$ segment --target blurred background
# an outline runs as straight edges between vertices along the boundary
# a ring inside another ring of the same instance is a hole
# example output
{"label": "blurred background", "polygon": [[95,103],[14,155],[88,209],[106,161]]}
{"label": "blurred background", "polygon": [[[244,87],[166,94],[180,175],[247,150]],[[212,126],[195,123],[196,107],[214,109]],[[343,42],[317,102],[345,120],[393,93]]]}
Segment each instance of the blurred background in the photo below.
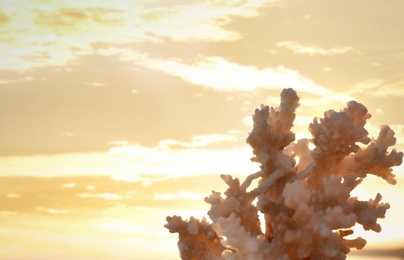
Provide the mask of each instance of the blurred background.
{"label": "blurred background", "polygon": [[[282,88],[294,88],[301,98],[293,130],[298,138],[310,138],[308,124],[329,109],[341,110],[351,99],[363,103],[372,115],[366,127],[372,136],[376,136],[381,125],[388,124],[397,134],[397,150],[404,150],[404,122],[402,118],[404,89],[404,2],[400,0],[381,1],[375,0],[243,0],[211,0],[189,1],[180,0],[96,1],[0,0],[0,230],[0,259],[179,259],[176,236],[163,227],[166,215],[204,216],[209,208],[202,199],[214,190],[223,191],[227,188],[218,175],[231,174],[242,179],[258,170],[259,165],[249,162],[252,152],[245,140],[252,126],[251,113],[262,104],[278,107]],[[402,221],[404,189],[404,170],[401,166],[394,168],[399,183],[393,186],[376,177],[368,177],[352,194],[367,200],[380,192],[391,206],[386,219],[380,220],[383,230],[378,234],[357,229],[357,234],[369,240],[366,249],[360,254],[349,255],[349,259],[403,259],[404,238]]]}

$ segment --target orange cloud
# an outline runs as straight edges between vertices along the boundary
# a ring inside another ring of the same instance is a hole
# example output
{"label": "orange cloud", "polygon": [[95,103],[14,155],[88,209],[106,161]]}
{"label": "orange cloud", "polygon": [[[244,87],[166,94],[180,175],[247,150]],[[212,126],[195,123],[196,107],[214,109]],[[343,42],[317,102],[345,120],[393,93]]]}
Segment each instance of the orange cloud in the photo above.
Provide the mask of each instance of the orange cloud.
{"label": "orange cloud", "polygon": [[4,24],[8,23],[10,19],[8,15],[2,11],[0,9],[0,25],[3,24]]}

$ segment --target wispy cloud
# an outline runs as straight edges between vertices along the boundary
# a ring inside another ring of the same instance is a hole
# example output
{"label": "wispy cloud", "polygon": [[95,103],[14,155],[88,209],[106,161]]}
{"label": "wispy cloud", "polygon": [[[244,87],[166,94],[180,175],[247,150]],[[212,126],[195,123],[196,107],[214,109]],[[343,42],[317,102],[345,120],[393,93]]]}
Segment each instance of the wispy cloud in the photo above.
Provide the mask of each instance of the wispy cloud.
{"label": "wispy cloud", "polygon": [[404,96],[404,80],[390,83],[387,83],[380,79],[371,79],[367,79],[353,85],[351,89],[346,94],[363,94],[371,96],[380,97],[399,97]]}
{"label": "wispy cloud", "polygon": [[303,55],[303,54],[310,55],[335,55],[342,54],[353,51],[353,48],[348,46],[349,47],[336,47],[327,49],[320,47],[316,45],[306,45],[302,44],[292,41],[283,41],[278,43],[278,46],[281,47],[288,49],[292,51],[296,54]]}
{"label": "wispy cloud", "polygon": [[85,84],[91,85],[89,86],[102,87],[106,86],[106,84],[101,82],[88,82]]}
{"label": "wispy cloud", "polygon": [[0,85],[6,85],[18,83],[22,82],[26,82],[34,80],[34,78],[32,77],[22,77],[24,78],[11,79],[13,80],[9,79],[0,79]]}
{"label": "wispy cloud", "polygon": [[38,210],[38,211],[54,215],[55,214],[69,214],[70,212],[69,210],[63,209],[56,209],[40,207],[37,207],[36,210]]}
{"label": "wispy cloud", "polygon": [[235,143],[240,140],[239,139],[235,134],[209,134],[211,135],[206,135],[194,136],[191,141],[192,142],[186,142],[175,140],[170,139],[166,140],[162,140],[158,142],[158,147],[165,148],[163,149],[174,148],[195,148],[208,147],[214,145],[225,143]]}
{"label": "wispy cloud", "polygon": [[82,198],[100,198],[110,200],[115,200],[130,199],[133,197],[129,196],[125,196],[125,197],[119,194],[113,193],[102,193],[98,194],[80,193],[82,194],[77,194],[77,197]]}
{"label": "wispy cloud", "polygon": [[281,66],[274,68],[269,68],[259,69],[254,66],[246,66],[230,62],[221,57],[209,57],[201,59],[194,63],[188,64],[180,60],[167,60],[149,59],[145,61],[145,65],[151,69],[159,70],[175,76],[177,76],[190,83],[207,87],[220,91],[239,91],[250,92],[260,88],[269,89],[273,89],[294,88],[296,91],[309,93],[322,96],[328,96],[332,97],[336,94],[330,90],[317,84],[308,78],[305,77],[298,72]]}
{"label": "wispy cloud", "polygon": [[249,161],[249,159],[252,155],[251,149],[245,145],[226,148],[213,148],[199,147],[195,148],[162,147],[161,144],[155,147],[145,147],[135,144],[129,144],[112,147],[109,152],[100,153],[76,154],[67,154],[46,156],[6,157],[0,158],[0,171],[10,175],[47,176],[86,175],[106,175],[118,180],[136,181],[143,182],[149,180],[143,176],[162,176],[168,178],[182,176],[194,176],[204,174],[217,174],[221,173],[238,174],[244,174],[257,171],[258,165]]}
{"label": "wispy cloud", "polygon": [[233,41],[242,37],[236,32],[227,30],[224,26],[232,20],[231,16],[248,17],[258,16],[258,9],[266,4],[276,2],[273,0],[262,0],[260,1],[236,1],[233,3],[226,1],[201,1],[197,4],[181,5],[170,8],[155,8],[144,12],[141,17],[146,22],[143,29],[147,32],[160,37],[166,37],[175,40],[183,41],[194,40],[223,41]]}
{"label": "wispy cloud", "polygon": [[203,194],[200,194],[188,191],[178,191],[175,193],[155,193],[154,198],[157,200],[175,200],[179,199],[186,200],[198,200],[202,199],[207,195]]}
{"label": "wispy cloud", "polygon": [[89,1],[82,2],[62,1],[44,4],[24,1],[14,1],[12,5],[2,8],[0,15],[0,23],[2,27],[2,33],[0,37],[0,47],[2,51],[1,67],[16,70],[24,70],[32,67],[51,66],[61,66],[81,55],[92,54],[95,43],[103,43],[107,45],[116,46],[122,44],[151,41],[158,42],[163,42],[167,39],[178,41],[233,41],[241,38],[241,34],[226,27],[234,17],[257,17],[259,8],[277,1],[273,0],[243,1],[233,3],[225,2],[200,1],[181,5],[167,6],[164,1],[155,1],[151,5],[150,1],[141,0],[139,1],[117,1],[109,2]]}

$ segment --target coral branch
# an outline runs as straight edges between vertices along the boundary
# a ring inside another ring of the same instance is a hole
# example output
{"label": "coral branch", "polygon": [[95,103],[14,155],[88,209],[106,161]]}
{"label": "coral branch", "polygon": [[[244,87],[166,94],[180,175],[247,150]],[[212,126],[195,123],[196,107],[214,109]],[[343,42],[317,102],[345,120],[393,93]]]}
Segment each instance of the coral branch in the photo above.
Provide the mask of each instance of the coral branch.
{"label": "coral branch", "polygon": [[181,259],[198,260],[209,260],[222,259],[221,254],[225,248],[220,244],[219,239],[212,227],[204,218],[202,221],[192,217],[189,221],[184,221],[180,216],[175,216],[171,217],[167,217],[167,224],[164,226],[172,233],[179,233],[179,239],[178,246],[180,253]]}
{"label": "coral branch", "polygon": [[[381,177],[390,184],[397,183],[391,167],[402,164],[403,153],[395,150],[387,150],[396,143],[394,131],[387,126],[382,126],[377,139],[369,138],[365,128],[366,122],[371,116],[365,106],[355,101],[348,102],[346,108],[337,112],[333,110],[326,111],[323,118],[315,118],[308,128],[314,138],[295,141],[295,134],[291,131],[295,117],[295,111],[299,105],[299,98],[293,89],[284,89],[281,94],[280,106],[276,108],[267,106],[256,109],[253,118],[253,128],[246,141],[252,146],[254,157],[250,160],[260,163],[261,170],[248,176],[241,185],[239,180],[228,175],[221,175],[222,180],[229,186],[223,194],[214,191],[205,200],[210,206],[208,213],[211,223],[204,220],[200,221],[192,217],[189,221],[183,221],[180,216],[167,217],[168,222],[165,226],[172,233],[179,233],[178,245],[182,259],[345,259],[351,248],[362,249],[366,244],[366,240],[360,237],[349,239],[345,238],[354,234],[352,227],[359,223],[366,230],[381,232],[381,226],[377,222],[379,218],[384,218],[390,205],[381,201],[382,197],[378,192],[374,199],[360,201],[350,193],[361,184],[362,180],[371,174]],[[261,230],[260,214],[263,214],[265,231]],[[249,189],[254,180],[258,180],[258,185]],[[314,145],[315,149],[309,150],[310,144]]]}

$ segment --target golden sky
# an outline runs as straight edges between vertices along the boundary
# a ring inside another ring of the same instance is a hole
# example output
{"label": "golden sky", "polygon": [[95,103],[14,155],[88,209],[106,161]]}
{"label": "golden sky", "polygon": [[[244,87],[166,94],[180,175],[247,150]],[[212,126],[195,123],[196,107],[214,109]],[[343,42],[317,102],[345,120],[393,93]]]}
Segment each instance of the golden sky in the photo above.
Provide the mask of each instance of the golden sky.
{"label": "golden sky", "polygon": [[[404,150],[404,122],[402,117],[404,90],[404,2],[400,0],[381,1],[375,0],[342,1],[338,0],[250,0],[238,1],[202,0],[198,1],[152,0],[77,1],[59,0],[0,0],[0,160],[1,190],[0,217],[9,225],[2,230],[10,236],[1,240],[0,254],[11,256],[63,257],[58,252],[101,257],[131,254],[155,259],[146,253],[162,240],[160,247],[176,256],[176,237],[163,228],[166,214],[191,214],[204,211],[203,197],[208,195],[211,189],[224,189],[218,174],[228,173],[241,177],[256,171],[258,165],[250,163],[251,151],[244,141],[252,126],[251,113],[262,104],[278,106],[281,89],[293,87],[301,98],[294,129],[298,138],[309,137],[308,125],[315,116],[322,117],[325,110],[344,108],[347,101],[354,99],[366,105],[372,116],[366,127],[372,135],[376,135],[380,125],[387,124],[396,132],[398,150]],[[384,225],[389,232],[404,226],[399,219],[404,209],[400,204],[404,178],[398,176],[399,183],[394,188],[381,180],[369,181],[368,193],[376,186],[386,192],[385,201],[393,200]],[[404,243],[404,236],[387,233],[374,238],[372,243],[394,241],[398,245]],[[28,243],[28,239],[39,230],[48,235],[44,240]],[[83,244],[74,230],[82,230],[87,242]],[[101,246],[109,243],[119,248],[110,252]],[[143,242],[145,251],[133,252],[128,247],[138,247]],[[30,226],[29,218],[37,219],[38,227]],[[148,234],[145,225],[153,230],[153,235]],[[398,175],[404,171],[401,167],[395,170]],[[47,224],[49,219],[58,224]]]}

